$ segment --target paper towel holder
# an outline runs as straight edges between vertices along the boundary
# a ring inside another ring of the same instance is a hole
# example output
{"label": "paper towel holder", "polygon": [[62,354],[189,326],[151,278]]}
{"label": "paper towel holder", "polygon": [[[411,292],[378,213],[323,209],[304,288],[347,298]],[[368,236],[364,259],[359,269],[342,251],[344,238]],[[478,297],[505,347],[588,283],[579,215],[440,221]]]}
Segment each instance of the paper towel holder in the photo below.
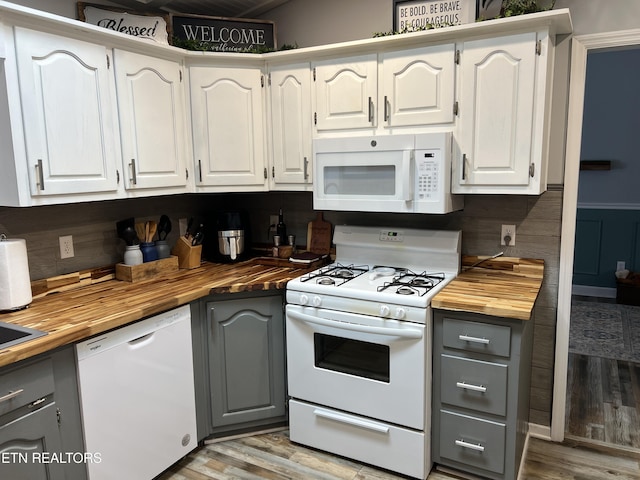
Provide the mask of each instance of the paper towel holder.
{"label": "paper towel holder", "polygon": [[25,239],[8,239],[5,233],[0,233],[0,312],[19,310],[28,307],[32,300],[32,295],[27,252]]}

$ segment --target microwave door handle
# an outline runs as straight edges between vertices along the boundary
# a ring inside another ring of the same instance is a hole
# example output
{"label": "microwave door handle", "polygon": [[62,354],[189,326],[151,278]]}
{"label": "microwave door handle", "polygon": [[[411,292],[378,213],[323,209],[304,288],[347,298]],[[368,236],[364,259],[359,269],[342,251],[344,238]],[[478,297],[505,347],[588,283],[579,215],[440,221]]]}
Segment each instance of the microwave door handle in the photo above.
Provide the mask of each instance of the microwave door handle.
{"label": "microwave door handle", "polygon": [[405,173],[402,177],[402,199],[407,202],[413,200],[413,187],[414,181],[415,159],[415,153],[414,149],[409,151],[405,151],[403,157],[402,173]]}

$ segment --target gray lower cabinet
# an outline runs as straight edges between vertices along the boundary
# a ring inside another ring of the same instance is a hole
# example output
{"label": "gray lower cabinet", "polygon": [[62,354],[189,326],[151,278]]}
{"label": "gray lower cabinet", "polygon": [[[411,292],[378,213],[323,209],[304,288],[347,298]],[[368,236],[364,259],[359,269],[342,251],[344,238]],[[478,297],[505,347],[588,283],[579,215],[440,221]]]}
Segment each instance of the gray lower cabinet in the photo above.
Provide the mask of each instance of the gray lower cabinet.
{"label": "gray lower cabinet", "polygon": [[486,478],[506,480],[516,480],[528,430],[529,395],[533,322],[508,319],[477,314],[434,310],[434,331],[432,456],[435,463]]}
{"label": "gray lower cabinet", "polygon": [[198,417],[198,436],[200,440],[208,436],[221,436],[287,423],[283,299],[282,292],[267,291],[208,296],[192,305],[192,319],[194,331],[194,366],[196,378],[196,398]]}
{"label": "gray lower cabinet", "polygon": [[87,479],[77,390],[75,357],[71,346],[46,355],[40,356],[3,368],[0,372],[0,470],[4,479],[28,480]]}

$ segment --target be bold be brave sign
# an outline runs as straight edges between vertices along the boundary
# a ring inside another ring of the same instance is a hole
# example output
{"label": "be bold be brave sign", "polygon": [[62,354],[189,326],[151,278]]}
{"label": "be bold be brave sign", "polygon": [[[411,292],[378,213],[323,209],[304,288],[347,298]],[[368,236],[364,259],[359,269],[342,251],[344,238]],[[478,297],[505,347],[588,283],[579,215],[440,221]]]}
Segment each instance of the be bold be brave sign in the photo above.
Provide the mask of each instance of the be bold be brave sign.
{"label": "be bold be brave sign", "polygon": [[476,0],[394,0],[394,31],[401,32],[419,30],[431,26],[435,27],[461,24],[475,21],[476,7]]}

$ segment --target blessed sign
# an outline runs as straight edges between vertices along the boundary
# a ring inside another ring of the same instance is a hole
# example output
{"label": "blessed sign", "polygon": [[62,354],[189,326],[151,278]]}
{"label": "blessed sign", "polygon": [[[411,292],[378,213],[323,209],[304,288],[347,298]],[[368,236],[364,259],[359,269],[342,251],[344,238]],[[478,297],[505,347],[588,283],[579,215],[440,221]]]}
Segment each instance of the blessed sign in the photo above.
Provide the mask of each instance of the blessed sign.
{"label": "blessed sign", "polygon": [[394,0],[394,30],[398,32],[420,30],[431,26],[435,27],[468,23],[475,20],[475,16],[476,0],[413,0],[409,1],[399,0]]}
{"label": "blessed sign", "polygon": [[241,52],[249,50],[276,50],[274,22],[258,20],[237,19],[221,17],[211,17],[191,15],[171,15],[174,44],[179,45],[184,42],[192,42],[204,45],[211,51],[232,52]]}
{"label": "blessed sign", "polygon": [[78,2],[78,9],[79,19],[88,23],[102,27],[111,30],[164,44],[168,44],[167,21],[162,16],[140,15],[122,11],[120,10]]}

